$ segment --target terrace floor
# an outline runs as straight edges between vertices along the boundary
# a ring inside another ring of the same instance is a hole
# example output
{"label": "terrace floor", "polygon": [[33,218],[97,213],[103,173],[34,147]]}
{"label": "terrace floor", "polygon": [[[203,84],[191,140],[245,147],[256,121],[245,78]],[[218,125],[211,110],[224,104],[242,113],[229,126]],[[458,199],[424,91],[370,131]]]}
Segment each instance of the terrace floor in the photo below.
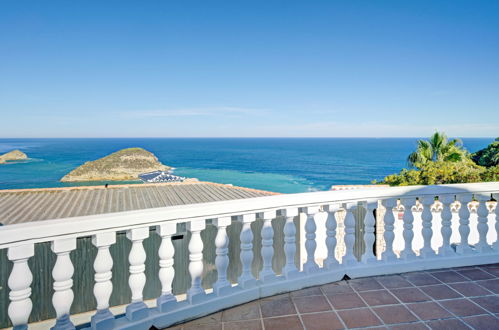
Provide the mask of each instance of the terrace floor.
{"label": "terrace floor", "polygon": [[282,329],[288,330],[301,329],[353,329],[357,328],[390,329],[499,329],[499,264],[417,272],[393,275],[349,280],[310,288],[258,300],[216,313],[182,324],[174,326],[168,329],[221,329],[225,330]]}

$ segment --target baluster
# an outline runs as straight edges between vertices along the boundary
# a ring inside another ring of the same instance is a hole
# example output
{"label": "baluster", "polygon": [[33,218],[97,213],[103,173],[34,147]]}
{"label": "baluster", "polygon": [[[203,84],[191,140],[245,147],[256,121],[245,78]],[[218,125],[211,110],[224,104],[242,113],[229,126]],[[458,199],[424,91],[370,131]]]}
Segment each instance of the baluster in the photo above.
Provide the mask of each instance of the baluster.
{"label": "baluster", "polygon": [[403,223],[403,227],[404,249],[401,253],[401,257],[407,260],[416,258],[416,255],[413,250],[412,246],[412,242],[414,237],[414,233],[413,228],[414,217],[412,209],[416,202],[416,198],[402,198],[401,203],[404,207]]}
{"label": "baluster", "polygon": [[149,237],[149,227],[144,227],[140,228],[127,230],[126,237],[133,243],[130,251],[128,260],[130,265],[129,270],[129,285],[132,295],[131,303],[126,308],[126,315],[129,320],[135,320],[143,318],[148,315],[147,305],[143,301],[143,290],[146,282],[145,269],[146,254],[143,245],[143,240]]}
{"label": "baluster", "polygon": [[420,251],[420,256],[425,257],[432,257],[437,255],[431,246],[431,241],[433,233],[432,228],[432,223],[433,215],[432,217],[431,207],[435,201],[434,196],[425,196],[421,198],[421,202],[423,205],[423,211],[421,215],[423,228],[422,231],[423,241],[424,241],[422,249]]}
{"label": "baluster", "polygon": [[213,224],[218,228],[216,238],[215,237],[216,255],[215,263],[217,270],[217,281],[213,285],[213,289],[216,294],[221,295],[229,293],[231,288],[232,288],[231,284],[227,279],[227,271],[229,262],[228,251],[229,238],[227,234],[226,228],[231,224],[231,217],[221,217],[213,221]]}
{"label": "baluster", "polygon": [[256,279],[253,277],[251,268],[253,259],[253,245],[252,243],[253,239],[253,235],[251,227],[251,223],[255,221],[256,217],[255,214],[246,214],[238,218],[243,224],[240,236],[240,248],[241,246],[240,258],[242,265],[242,272],[238,279],[238,284],[244,289],[250,288],[256,286]]}
{"label": "baluster", "polygon": [[52,299],[53,306],[56,312],[57,319],[55,326],[51,329],[76,329],[70,319],[70,308],[74,298],[74,295],[72,289],[73,282],[72,277],[74,272],[74,268],[70,258],[70,252],[76,248],[76,238],[69,238],[65,239],[56,240],[51,243],[51,249],[57,256],[56,262],[52,272],[54,293]]}
{"label": "baluster", "polygon": [[93,291],[97,304],[97,310],[91,319],[91,325],[92,329],[110,329],[114,327],[114,317],[109,308],[109,300],[113,289],[112,278],[112,272],[113,260],[109,250],[110,246],[116,242],[116,236],[114,232],[104,232],[92,236],[92,244],[98,249],[96,257],[93,265],[95,272],[94,278],[95,280]]}
{"label": "baluster", "polygon": [[455,252],[450,245],[450,240],[452,233],[451,224],[452,216],[451,209],[451,205],[454,201],[454,195],[449,195],[448,194],[439,196],[439,200],[443,205],[441,213],[442,225],[441,229],[442,241],[442,245],[439,249],[439,255],[446,256],[450,256],[455,255]]}
{"label": "baluster", "polygon": [[460,203],[460,208],[458,213],[459,215],[459,231],[461,238],[460,243],[456,249],[457,253],[462,254],[470,254],[474,252],[470,246],[468,242],[470,231],[469,222],[470,212],[468,208],[468,204],[472,199],[472,195],[467,193],[465,194],[461,194],[457,195],[457,198]]}
{"label": "baluster", "polygon": [[374,211],[377,207],[378,204],[377,201],[367,201],[362,204],[366,208],[366,213],[364,219],[364,233],[365,251],[360,260],[364,263],[371,263],[376,262],[376,258],[374,253],[375,233],[375,224]]}
{"label": "baluster", "polygon": [[336,235],[337,221],[335,215],[335,213],[339,210],[340,206],[339,204],[324,205],[324,209],[327,213],[326,228],[326,235],[327,257],[324,262],[324,266],[328,269],[332,269],[340,265],[336,257],[335,253],[337,242]]}
{"label": "baluster", "polygon": [[315,272],[319,270],[319,266],[315,261],[315,252],[317,247],[316,238],[316,226],[314,217],[319,211],[318,205],[313,207],[307,207],[302,210],[307,214],[307,219],[305,225],[306,239],[305,243],[305,247],[307,254],[307,258],[303,268],[306,273],[311,273]]}
{"label": "baluster", "polygon": [[26,244],[26,245],[11,247],[8,249],[7,256],[9,260],[13,262],[13,267],[8,280],[8,286],[11,290],[9,294],[10,303],[8,309],[8,314],[15,330],[28,329],[27,325],[32,308],[32,302],[30,298],[31,292],[31,285],[33,277],[28,264],[28,259],[34,255],[34,244]]}
{"label": "baluster", "polygon": [[343,203],[343,208],[345,209],[346,213],[344,221],[345,231],[345,235],[344,239],[345,245],[345,254],[342,263],[345,265],[353,265],[357,263],[357,260],[354,255],[355,235],[355,218],[353,212],[357,207],[357,202]]}
{"label": "baluster", "polygon": [[159,274],[158,274],[161,284],[161,294],[157,299],[157,307],[160,312],[166,312],[175,308],[176,306],[176,299],[172,292],[172,285],[175,274],[173,266],[174,264],[174,256],[175,250],[171,238],[176,232],[176,223],[169,222],[156,226],[156,232],[161,238],[161,243],[158,251],[159,259]]}
{"label": "baluster", "polygon": [[488,244],[486,239],[488,230],[489,229],[488,224],[488,216],[489,212],[486,205],[486,201],[490,199],[490,195],[479,194],[475,194],[475,198],[479,203],[477,210],[478,220],[477,228],[479,235],[479,242],[475,246],[476,251],[483,253],[491,252],[492,250]]}
{"label": "baluster", "polygon": [[272,259],[274,254],[273,243],[273,239],[274,233],[272,225],[272,221],[276,216],[276,211],[267,211],[260,214],[263,219],[263,226],[261,231],[262,243],[262,247],[261,251],[263,262],[263,267],[259,274],[259,280],[265,283],[276,279],[276,277],[272,267]]}
{"label": "baluster", "polygon": [[299,272],[295,264],[296,244],[296,230],[294,222],[294,218],[298,215],[298,208],[289,208],[281,211],[281,214],[286,217],[286,221],[284,227],[284,249],[286,257],[286,263],[282,270],[283,275],[287,279],[298,276]]}
{"label": "baluster", "polygon": [[493,194],[494,199],[496,200],[495,213],[495,222],[496,240],[493,244],[493,248],[495,251],[499,251],[499,194]]}
{"label": "baluster", "polygon": [[188,246],[189,254],[189,271],[191,278],[191,286],[187,293],[187,299],[192,304],[202,301],[206,294],[201,285],[203,269],[203,242],[201,238],[201,231],[205,229],[205,219],[196,219],[187,223],[187,228],[191,233],[191,238]]}
{"label": "baluster", "polygon": [[393,213],[393,209],[397,203],[396,199],[392,198],[390,199],[382,200],[382,204],[386,209],[384,216],[384,238],[386,246],[385,250],[382,254],[382,259],[386,261],[396,261],[397,257],[393,250],[393,242],[395,237],[394,232],[394,227],[395,219]]}

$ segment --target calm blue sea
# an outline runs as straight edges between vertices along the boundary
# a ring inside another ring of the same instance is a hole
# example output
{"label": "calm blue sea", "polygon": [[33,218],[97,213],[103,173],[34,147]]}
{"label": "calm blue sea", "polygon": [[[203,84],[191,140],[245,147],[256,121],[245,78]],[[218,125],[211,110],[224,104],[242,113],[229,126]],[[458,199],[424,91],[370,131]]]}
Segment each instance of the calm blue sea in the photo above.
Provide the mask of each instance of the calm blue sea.
{"label": "calm blue sea", "polygon": [[[374,179],[380,180],[386,175],[397,172],[406,165],[406,157],[414,149],[417,138],[143,138],[124,138],[120,139],[0,139],[0,154],[18,148],[28,154],[31,160],[0,165],[0,189],[50,187],[77,185],[58,182],[60,178],[76,167],[87,161],[98,159],[120,149],[130,147],[141,147],[154,153],[164,164],[175,167],[175,174],[212,182],[227,183],[247,187],[285,193],[302,192],[327,189],[334,184],[368,184]],[[472,152],[484,147],[493,141],[493,138],[467,138],[462,140],[466,148]]]}

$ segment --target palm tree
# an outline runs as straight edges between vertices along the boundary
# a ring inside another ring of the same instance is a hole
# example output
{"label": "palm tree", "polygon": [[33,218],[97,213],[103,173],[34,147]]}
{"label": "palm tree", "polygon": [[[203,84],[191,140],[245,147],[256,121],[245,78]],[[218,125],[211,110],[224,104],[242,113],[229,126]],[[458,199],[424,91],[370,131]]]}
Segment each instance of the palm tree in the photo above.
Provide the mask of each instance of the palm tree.
{"label": "palm tree", "polygon": [[447,140],[448,139],[445,133],[436,132],[427,140],[417,140],[417,149],[408,156],[407,161],[409,166],[418,168],[428,162],[444,161],[457,162],[463,160],[465,157],[467,152],[462,146],[462,142],[458,139]]}

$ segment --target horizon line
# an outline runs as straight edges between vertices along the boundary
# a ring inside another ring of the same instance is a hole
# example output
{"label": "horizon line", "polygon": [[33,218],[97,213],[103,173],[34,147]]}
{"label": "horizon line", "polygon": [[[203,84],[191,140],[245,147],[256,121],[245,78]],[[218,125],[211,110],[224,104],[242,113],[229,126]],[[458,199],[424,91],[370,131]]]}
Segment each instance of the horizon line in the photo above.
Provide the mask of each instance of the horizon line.
{"label": "horizon line", "polygon": [[[238,136],[202,136],[198,137],[194,136],[173,136],[175,137],[159,136],[142,137],[130,136],[100,137],[99,136],[91,137],[66,137],[62,136],[60,137],[0,137],[0,139],[322,139],[345,138],[371,138],[375,139],[379,138],[383,138],[387,139],[392,138],[427,138],[427,136],[327,136],[323,137],[311,136],[256,136],[252,137]],[[490,138],[494,139],[497,137],[491,136],[460,136],[456,138],[469,138],[486,139]],[[455,138],[452,136],[447,136],[450,138]]]}

